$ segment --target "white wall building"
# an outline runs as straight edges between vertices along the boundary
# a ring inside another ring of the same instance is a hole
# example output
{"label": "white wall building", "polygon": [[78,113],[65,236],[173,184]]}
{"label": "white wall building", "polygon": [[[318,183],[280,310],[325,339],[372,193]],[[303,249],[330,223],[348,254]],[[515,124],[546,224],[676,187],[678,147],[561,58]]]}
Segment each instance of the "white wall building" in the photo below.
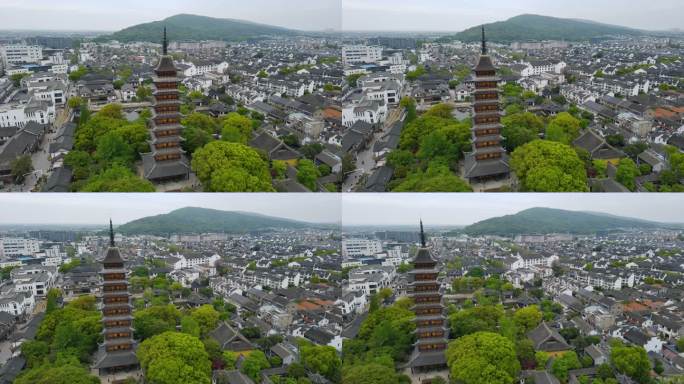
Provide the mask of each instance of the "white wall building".
{"label": "white wall building", "polygon": [[0,257],[10,258],[20,256],[31,256],[36,253],[39,252],[41,243],[37,240],[21,238],[2,238],[0,241]]}
{"label": "white wall building", "polygon": [[342,239],[342,253],[343,257],[347,258],[351,258],[365,256],[372,256],[378,253],[382,252],[382,243],[378,240],[360,239],[354,238],[348,239]]}
{"label": "white wall building", "polygon": [[0,47],[0,54],[6,67],[10,64],[31,63],[38,63],[43,59],[42,47],[36,45],[14,44],[12,45],[5,45]]}
{"label": "white wall building", "polygon": [[342,57],[344,66],[362,63],[376,63],[382,59],[383,48],[380,46],[356,45],[346,45],[342,47]]}

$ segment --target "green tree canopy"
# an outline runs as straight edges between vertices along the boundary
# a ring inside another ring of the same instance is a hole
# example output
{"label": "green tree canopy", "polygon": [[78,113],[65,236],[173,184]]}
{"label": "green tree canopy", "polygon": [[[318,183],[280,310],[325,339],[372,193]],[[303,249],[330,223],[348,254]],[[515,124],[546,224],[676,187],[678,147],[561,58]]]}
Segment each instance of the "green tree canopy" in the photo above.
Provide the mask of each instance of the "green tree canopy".
{"label": "green tree canopy", "polygon": [[570,145],[579,135],[581,124],[580,120],[576,118],[567,112],[562,112],[550,121],[546,129],[546,139],[549,140],[564,143],[562,144]]}
{"label": "green tree canopy", "polygon": [[100,380],[98,377],[91,375],[85,367],[73,361],[68,361],[65,363],[63,362],[51,364],[41,364],[34,368],[24,371],[14,380],[13,384],[99,384]]}
{"label": "green tree canopy", "polygon": [[222,140],[236,143],[247,144],[251,137],[253,126],[252,120],[245,116],[239,114],[235,112],[231,112],[222,119],[222,127],[221,136]]}
{"label": "green tree canopy", "polygon": [[321,175],[319,170],[311,160],[306,159],[302,159],[298,161],[297,170],[297,180],[302,184],[312,191],[317,191],[316,185],[316,181]]}
{"label": "green tree canopy", "polygon": [[342,362],[337,352],[334,347],[314,345],[304,340],[301,340],[299,346],[301,360],[302,364],[311,371],[319,373],[328,379],[334,382],[338,381],[340,379]]}
{"label": "green tree canopy", "polygon": [[251,378],[254,382],[260,382],[260,374],[261,370],[266,369],[271,367],[270,362],[262,351],[256,350],[258,351],[252,351],[245,359],[242,364],[241,372],[245,374]]}
{"label": "green tree canopy", "polygon": [[542,318],[542,314],[538,306],[532,305],[520,309],[515,312],[513,317],[516,324],[520,329],[523,334],[524,334],[533,329],[541,322]]}
{"label": "green tree canopy", "polygon": [[644,348],[635,346],[626,346],[619,342],[617,342],[612,345],[610,356],[610,360],[615,369],[642,384],[649,382],[651,369],[651,362]]}
{"label": "green tree canopy", "polygon": [[195,309],[191,312],[191,317],[198,323],[200,327],[201,335],[206,335],[217,327],[220,315],[218,311],[210,304],[206,304],[199,307]]}
{"label": "green tree canopy", "polygon": [[423,171],[419,169],[408,174],[405,179],[394,188],[392,192],[471,192],[472,188],[463,180],[456,175],[447,165],[441,162],[431,162],[428,166],[427,170]]}
{"label": "green tree canopy", "polygon": [[479,332],[459,338],[450,343],[446,355],[452,379],[464,384],[513,384],[517,379],[520,369],[520,365],[516,356],[515,345],[508,339],[498,334],[490,332]]}
{"label": "green tree canopy", "polygon": [[211,362],[202,342],[198,338],[184,333],[174,332],[166,332],[150,338],[142,342],[136,352],[142,368],[145,372],[146,381],[159,384],[185,384],[189,383],[206,384],[211,383]]}
{"label": "green tree canopy", "polygon": [[527,112],[523,112],[521,113],[515,113],[511,115],[507,115],[502,118],[503,129],[502,134],[504,137],[504,146],[508,152],[513,152],[516,148],[529,142],[539,138],[539,133],[541,133],[544,128],[544,124],[543,120],[533,113]]}
{"label": "green tree canopy", "polygon": [[21,183],[25,180],[25,175],[33,171],[34,169],[31,157],[30,155],[23,155],[13,160],[10,165],[11,169],[11,174],[16,183]]}
{"label": "green tree canopy", "polygon": [[99,174],[88,179],[87,183],[79,190],[83,192],[155,192],[155,187],[149,181],[141,179],[135,175],[127,168],[119,165],[115,165]]}
{"label": "green tree canopy", "polygon": [[172,304],[158,306],[153,306],[146,309],[135,311],[133,325],[135,330],[136,338],[144,340],[153,336],[159,334],[169,331],[174,331],[181,318],[181,312]]}
{"label": "green tree canopy", "polygon": [[483,331],[496,332],[500,319],[505,315],[502,307],[490,305],[479,305],[474,307],[460,310],[449,315],[449,319],[453,336],[456,338],[470,334]]}
{"label": "green tree canopy", "polygon": [[199,129],[211,135],[212,134],[218,133],[218,124],[216,120],[210,116],[202,113],[197,112],[193,112],[184,118],[181,123],[186,128],[194,128]]}
{"label": "green tree canopy", "polygon": [[394,367],[390,367],[376,363],[370,363],[368,364],[357,364],[343,370],[342,382],[346,384],[400,384],[399,376],[395,371]]}
{"label": "green tree canopy", "polygon": [[631,191],[636,191],[636,178],[641,174],[639,169],[634,162],[634,161],[628,158],[625,158],[620,160],[615,177],[617,181],[623,185]]}
{"label": "green tree canopy", "polygon": [[518,148],[512,153],[511,165],[521,183],[522,189],[526,191],[543,192],[588,192],[586,171],[583,163],[573,149],[565,144],[544,140],[536,140]]}
{"label": "green tree canopy", "polygon": [[192,168],[202,182],[206,191],[217,192],[270,192],[274,190],[271,184],[271,178],[267,164],[255,150],[242,144],[219,141],[213,141],[195,152],[192,161]]}
{"label": "green tree canopy", "polygon": [[563,355],[553,360],[551,371],[559,380],[563,382],[567,382],[568,378],[568,372],[569,370],[582,368],[582,364],[580,362],[577,355],[574,351],[570,351],[563,354]]}

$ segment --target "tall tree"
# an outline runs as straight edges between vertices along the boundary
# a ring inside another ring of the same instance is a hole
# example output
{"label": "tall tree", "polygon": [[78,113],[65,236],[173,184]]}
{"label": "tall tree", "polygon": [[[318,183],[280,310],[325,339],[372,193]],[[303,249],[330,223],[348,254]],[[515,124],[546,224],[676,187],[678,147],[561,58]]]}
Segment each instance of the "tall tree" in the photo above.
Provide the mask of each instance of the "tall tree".
{"label": "tall tree", "polygon": [[588,192],[586,171],[583,163],[572,148],[562,143],[544,140],[536,140],[518,148],[512,153],[511,165],[521,183],[522,190],[533,192]]}
{"label": "tall tree", "polygon": [[215,141],[196,151],[192,160],[192,168],[202,182],[206,191],[217,192],[272,192],[271,178],[267,164],[254,149],[241,144],[221,141]]}
{"label": "tall tree", "polygon": [[459,338],[450,344],[446,353],[452,379],[464,384],[512,384],[517,381],[520,365],[516,356],[515,345],[508,339],[495,333],[487,332],[479,332]]}
{"label": "tall tree", "polygon": [[185,384],[189,383],[206,384],[211,383],[211,362],[202,342],[198,338],[184,333],[172,332],[166,332],[150,338],[142,342],[137,351],[137,355],[145,374],[146,381],[158,384]]}

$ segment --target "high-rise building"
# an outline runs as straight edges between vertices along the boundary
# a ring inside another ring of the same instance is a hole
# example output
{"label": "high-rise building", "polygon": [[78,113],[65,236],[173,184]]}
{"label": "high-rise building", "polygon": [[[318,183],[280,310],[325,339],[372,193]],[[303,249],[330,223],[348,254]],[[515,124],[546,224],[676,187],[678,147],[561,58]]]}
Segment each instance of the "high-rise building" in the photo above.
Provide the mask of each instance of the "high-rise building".
{"label": "high-rise building", "polygon": [[181,147],[181,133],[183,129],[181,122],[182,116],[180,112],[180,105],[178,85],[179,81],[173,59],[168,53],[167,46],[166,29],[164,27],[163,52],[153,77],[155,88],[153,95],[155,100],[153,114],[149,126],[151,133],[150,147],[152,152],[143,155],[144,178],[154,182],[163,182],[189,178],[190,168],[184,151]]}
{"label": "high-rise building", "polygon": [[110,219],[110,245],[102,262],[103,267],[100,273],[103,279],[102,292],[103,335],[104,341],[100,345],[95,358],[93,368],[97,370],[100,376],[114,375],[138,370],[139,364],[135,351],[137,344],[133,337],[132,318],[132,309],[125,266],[119,250],[115,245],[113,227]]}
{"label": "high-rise building", "polygon": [[416,324],[414,349],[408,364],[414,374],[443,370],[447,368],[445,351],[448,343],[448,331],[442,298],[441,286],[438,280],[439,271],[435,260],[427,247],[422,219],[420,225],[421,245],[413,261],[414,269],[409,272],[411,277],[408,287],[409,296],[413,299],[414,303],[412,309],[416,316],[414,320]]}
{"label": "high-rise building", "polygon": [[484,26],[482,28],[482,51],[477,65],[474,69],[475,75],[475,87],[473,107],[474,111],[472,133],[472,152],[465,154],[465,176],[471,184],[504,179],[508,178],[510,173],[509,158],[501,143],[503,139],[501,119],[502,114],[499,104],[498,77],[490,56],[487,51]]}

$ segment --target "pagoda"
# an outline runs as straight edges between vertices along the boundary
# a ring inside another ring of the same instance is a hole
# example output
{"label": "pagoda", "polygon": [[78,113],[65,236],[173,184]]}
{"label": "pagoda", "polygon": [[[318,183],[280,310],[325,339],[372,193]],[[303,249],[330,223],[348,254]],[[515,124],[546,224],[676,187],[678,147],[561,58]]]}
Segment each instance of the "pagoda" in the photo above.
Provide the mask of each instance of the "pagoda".
{"label": "pagoda", "polygon": [[484,26],[482,26],[482,38],[481,53],[478,63],[474,69],[474,81],[475,85],[473,109],[472,140],[472,152],[466,153],[464,163],[465,177],[471,184],[506,179],[510,176],[509,157],[501,143],[503,139],[501,119],[502,115],[499,104],[499,91],[497,86],[500,79],[496,74],[496,70],[487,51]]}
{"label": "pagoda", "polygon": [[427,248],[423,224],[421,219],[420,226],[421,245],[413,262],[414,269],[409,272],[411,276],[408,286],[408,292],[414,303],[412,310],[415,314],[415,322],[416,326],[414,350],[408,364],[414,374],[447,369],[445,352],[448,344],[448,328],[442,301],[441,285],[438,281],[438,274],[437,263]]}
{"label": "pagoda", "polygon": [[103,279],[102,292],[103,336],[104,341],[100,345],[95,357],[93,368],[97,370],[100,376],[114,375],[138,370],[139,364],[135,352],[137,344],[133,338],[132,317],[132,307],[128,290],[127,273],[119,249],[115,246],[113,227],[110,219],[110,245],[102,262],[103,267],[100,273]]}
{"label": "pagoda", "polygon": [[149,125],[151,140],[149,140],[151,153],[142,154],[144,177],[153,182],[159,183],[169,181],[189,179],[190,168],[184,151],[181,147],[181,133],[183,129],[181,122],[182,116],[180,112],[180,100],[178,86],[180,80],[172,58],[168,53],[168,44],[166,31],[164,27],[163,48],[162,55],[158,64],[154,71],[153,81],[154,85],[154,110]]}

